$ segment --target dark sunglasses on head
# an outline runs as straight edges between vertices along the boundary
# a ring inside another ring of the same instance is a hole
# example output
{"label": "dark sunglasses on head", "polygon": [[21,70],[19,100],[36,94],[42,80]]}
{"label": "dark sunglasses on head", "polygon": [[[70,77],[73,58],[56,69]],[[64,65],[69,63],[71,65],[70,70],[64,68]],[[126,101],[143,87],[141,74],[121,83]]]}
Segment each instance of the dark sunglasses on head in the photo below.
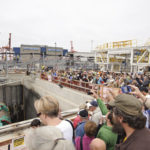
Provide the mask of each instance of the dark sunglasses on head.
{"label": "dark sunglasses on head", "polygon": [[37,114],[37,116],[38,118],[41,114],[41,112]]}

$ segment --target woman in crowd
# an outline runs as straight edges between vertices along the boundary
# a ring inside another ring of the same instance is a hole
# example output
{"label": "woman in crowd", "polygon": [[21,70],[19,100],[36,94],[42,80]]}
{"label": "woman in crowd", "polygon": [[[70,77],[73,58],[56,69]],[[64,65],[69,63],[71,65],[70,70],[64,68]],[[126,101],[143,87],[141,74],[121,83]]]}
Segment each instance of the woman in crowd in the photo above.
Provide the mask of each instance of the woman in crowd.
{"label": "woman in crowd", "polygon": [[61,132],[62,132],[65,139],[72,141],[73,139],[73,129],[71,125],[68,121],[64,120],[61,120],[59,116],[59,110],[60,110],[58,101],[54,98],[50,96],[46,96],[41,98],[40,99],[35,101],[34,105],[37,112],[37,116],[40,117],[41,122],[46,125],[50,126],[54,126],[61,130]]}
{"label": "woman in crowd", "polygon": [[83,137],[78,136],[77,138],[76,136],[75,142],[76,150],[90,150],[90,146],[89,146],[91,142],[95,137],[97,131],[97,127],[96,123],[95,123],[92,121],[87,121],[85,124],[84,129],[85,133]]}

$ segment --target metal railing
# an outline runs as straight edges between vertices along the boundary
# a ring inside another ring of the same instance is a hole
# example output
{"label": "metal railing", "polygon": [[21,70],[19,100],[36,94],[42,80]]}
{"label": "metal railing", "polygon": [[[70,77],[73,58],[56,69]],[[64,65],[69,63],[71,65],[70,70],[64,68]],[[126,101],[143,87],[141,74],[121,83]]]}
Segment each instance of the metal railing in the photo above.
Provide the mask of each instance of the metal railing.
{"label": "metal railing", "polygon": [[[11,145],[13,140],[13,139],[21,137],[22,137],[26,136],[24,134],[24,130],[28,128],[28,126],[29,128],[32,121],[33,120],[37,118],[33,118],[33,119],[23,121],[15,123],[12,123],[12,124],[0,127],[0,147],[3,146],[4,146],[8,147],[10,143]],[[61,112],[62,117],[65,119],[67,118],[68,119],[73,120],[71,119],[75,118],[76,115],[78,111],[78,109],[72,109],[70,110],[69,110]]]}

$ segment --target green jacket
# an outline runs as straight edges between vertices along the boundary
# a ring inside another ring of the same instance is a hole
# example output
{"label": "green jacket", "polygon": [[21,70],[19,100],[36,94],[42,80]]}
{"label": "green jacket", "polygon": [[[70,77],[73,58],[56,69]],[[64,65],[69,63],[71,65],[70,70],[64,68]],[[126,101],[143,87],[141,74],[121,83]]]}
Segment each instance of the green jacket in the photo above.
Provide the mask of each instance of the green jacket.
{"label": "green jacket", "polygon": [[98,133],[97,138],[100,138],[101,139],[105,142],[106,146],[106,150],[114,150],[117,140],[117,134],[116,134],[112,132],[112,127],[110,127],[104,124],[100,129]]}
{"label": "green jacket", "polygon": [[106,115],[108,112],[108,110],[106,106],[101,99],[97,99],[97,102],[100,109],[102,113],[102,115]]}

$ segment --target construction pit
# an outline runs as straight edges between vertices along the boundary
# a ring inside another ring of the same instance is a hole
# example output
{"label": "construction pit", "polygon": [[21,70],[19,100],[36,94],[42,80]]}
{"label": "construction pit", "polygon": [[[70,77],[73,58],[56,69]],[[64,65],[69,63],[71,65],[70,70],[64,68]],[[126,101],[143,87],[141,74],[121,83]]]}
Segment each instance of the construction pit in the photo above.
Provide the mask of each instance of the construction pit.
{"label": "construction pit", "polygon": [[[87,100],[92,99],[92,97],[82,92],[65,87],[62,88],[57,84],[44,80],[43,80],[38,77],[34,78],[31,76],[26,76],[23,74],[8,74],[8,76],[5,80],[5,82],[1,82],[0,85],[0,102],[4,102],[8,107],[10,111],[10,115],[12,123],[12,124],[7,125],[0,127],[0,150],[10,149],[24,149],[24,146],[25,148],[23,137],[24,139],[24,133],[23,131],[29,127],[31,122],[35,117],[36,119],[36,112],[34,106],[34,101],[40,98],[40,97],[50,95],[56,98],[59,102],[62,114],[63,117],[66,118],[70,119],[71,117],[75,116],[78,110],[79,105]],[[19,141],[22,140],[22,142]]]}

